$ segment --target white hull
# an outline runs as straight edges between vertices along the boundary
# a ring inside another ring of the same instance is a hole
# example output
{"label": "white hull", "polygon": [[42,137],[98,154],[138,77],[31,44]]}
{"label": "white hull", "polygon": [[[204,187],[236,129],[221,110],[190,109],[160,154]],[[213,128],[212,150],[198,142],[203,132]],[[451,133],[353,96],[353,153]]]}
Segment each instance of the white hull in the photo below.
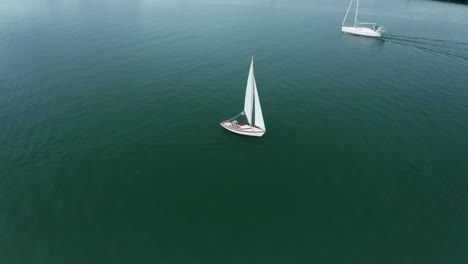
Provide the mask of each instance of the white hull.
{"label": "white hull", "polygon": [[371,29],[373,28],[361,27],[344,27],[344,26],[340,29],[342,29],[342,32],[351,34],[356,35],[370,37],[375,37],[377,38],[381,37],[381,32],[377,30]]}
{"label": "white hull", "polygon": [[233,126],[230,120],[227,120],[220,123],[220,125],[224,128],[234,133],[247,136],[261,137],[267,131],[256,127],[252,127],[247,124],[240,124]]}

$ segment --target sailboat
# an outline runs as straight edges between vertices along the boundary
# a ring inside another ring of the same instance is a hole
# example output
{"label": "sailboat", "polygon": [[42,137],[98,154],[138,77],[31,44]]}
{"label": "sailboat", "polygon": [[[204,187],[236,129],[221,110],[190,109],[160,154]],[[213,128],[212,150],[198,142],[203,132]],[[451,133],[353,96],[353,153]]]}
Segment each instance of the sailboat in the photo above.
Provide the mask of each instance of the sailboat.
{"label": "sailboat", "polygon": [[[245,98],[244,103],[244,108],[242,112],[236,116],[230,119],[221,122],[220,125],[224,128],[232,132],[243,135],[250,136],[261,137],[266,131],[261,107],[257,88],[254,75],[254,61],[252,56],[249,74],[247,82]],[[240,118],[240,121],[236,120]]]}
{"label": "sailboat", "polygon": [[351,0],[347,11],[343,21],[341,27],[342,32],[351,34],[356,35],[379,38],[382,35],[383,29],[380,27],[375,23],[365,23],[359,22],[357,21],[359,5],[359,0],[357,0],[356,7],[354,23],[354,26],[350,27],[351,26],[344,26],[347,17],[351,7],[354,0]]}

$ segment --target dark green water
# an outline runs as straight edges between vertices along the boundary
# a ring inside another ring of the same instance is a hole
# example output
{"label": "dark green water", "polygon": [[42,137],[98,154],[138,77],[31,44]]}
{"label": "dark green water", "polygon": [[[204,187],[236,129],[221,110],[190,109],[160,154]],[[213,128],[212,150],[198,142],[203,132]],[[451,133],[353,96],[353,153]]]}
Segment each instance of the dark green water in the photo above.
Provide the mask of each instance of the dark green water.
{"label": "dark green water", "polygon": [[[468,263],[468,6],[428,1],[361,1],[361,20],[383,24],[388,32],[383,41],[343,35],[339,29],[348,1],[213,0],[175,1],[8,0],[0,2],[0,263],[208,263]],[[261,139],[238,136],[220,128],[219,122],[240,112],[242,108],[250,56],[256,56],[256,77],[268,132]]]}

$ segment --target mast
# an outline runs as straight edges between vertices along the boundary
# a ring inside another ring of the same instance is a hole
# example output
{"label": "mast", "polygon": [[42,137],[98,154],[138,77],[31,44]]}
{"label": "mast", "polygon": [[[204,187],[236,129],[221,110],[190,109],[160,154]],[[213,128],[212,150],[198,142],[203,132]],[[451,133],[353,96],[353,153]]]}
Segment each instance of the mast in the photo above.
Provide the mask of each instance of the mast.
{"label": "mast", "polygon": [[354,26],[356,29],[357,22],[358,10],[359,4],[359,0],[357,0],[356,8],[355,17]]}
{"label": "mast", "polygon": [[252,81],[251,79],[252,85],[252,93],[251,104],[252,108],[251,115],[251,125],[253,131],[254,122],[253,117],[254,119],[254,97],[255,91],[254,72],[254,58],[252,55]]}
{"label": "mast", "polygon": [[350,10],[351,6],[353,2],[353,0],[351,0],[348,8],[342,23],[342,27],[343,26],[346,20],[348,14]]}

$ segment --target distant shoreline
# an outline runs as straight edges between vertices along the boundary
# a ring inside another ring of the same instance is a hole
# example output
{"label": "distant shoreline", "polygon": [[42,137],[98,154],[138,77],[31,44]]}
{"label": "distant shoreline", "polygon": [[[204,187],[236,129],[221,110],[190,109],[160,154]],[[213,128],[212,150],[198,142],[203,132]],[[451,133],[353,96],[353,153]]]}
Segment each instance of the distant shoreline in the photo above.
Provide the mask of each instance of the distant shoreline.
{"label": "distant shoreline", "polygon": [[468,0],[434,0],[437,1],[446,2],[450,2],[464,4],[468,4]]}

